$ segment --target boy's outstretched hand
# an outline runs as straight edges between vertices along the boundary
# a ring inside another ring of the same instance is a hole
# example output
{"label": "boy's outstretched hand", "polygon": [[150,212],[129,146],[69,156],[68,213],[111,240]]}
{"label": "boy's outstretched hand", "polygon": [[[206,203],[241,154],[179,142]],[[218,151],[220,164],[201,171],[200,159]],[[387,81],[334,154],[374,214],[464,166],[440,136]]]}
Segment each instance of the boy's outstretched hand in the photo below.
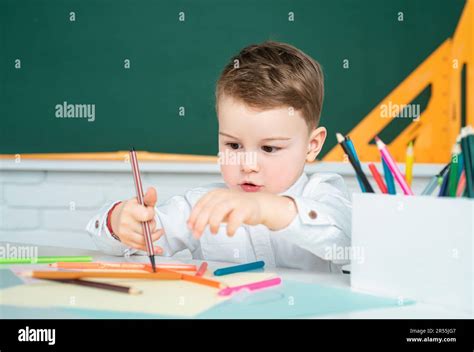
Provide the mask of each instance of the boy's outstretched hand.
{"label": "boy's outstretched hand", "polygon": [[206,226],[209,225],[212,234],[217,234],[219,227],[221,223],[227,223],[227,236],[233,236],[240,225],[244,224],[253,225],[262,224],[266,226],[271,230],[278,230],[287,227],[297,214],[296,206],[294,202],[291,198],[263,192],[252,192],[254,193],[225,189],[220,189],[209,192],[205,195],[197,202],[192,211],[188,223],[188,227],[192,230],[193,234],[196,238],[200,238]]}
{"label": "boy's outstretched hand", "polygon": [[[144,222],[149,221],[152,234],[152,241],[154,242],[160,238],[164,232],[162,229],[156,230],[155,211],[155,205],[157,201],[157,193],[155,188],[151,187],[147,191],[144,197],[144,201],[145,205],[140,205],[136,197],[122,202],[114,209],[111,215],[111,224],[114,234],[119,237],[121,242],[130,247],[146,252],[146,244],[142,224]],[[162,254],[163,251],[161,247],[155,246],[154,248],[155,254]]]}

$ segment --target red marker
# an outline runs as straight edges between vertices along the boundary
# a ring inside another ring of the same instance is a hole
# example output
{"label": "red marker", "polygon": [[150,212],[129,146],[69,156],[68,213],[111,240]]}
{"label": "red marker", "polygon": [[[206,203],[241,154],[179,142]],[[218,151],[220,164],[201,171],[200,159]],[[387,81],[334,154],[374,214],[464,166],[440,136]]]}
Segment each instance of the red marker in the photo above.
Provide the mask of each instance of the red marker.
{"label": "red marker", "polygon": [[202,263],[199,268],[195,275],[196,276],[203,276],[205,273],[207,269],[208,264],[206,263],[208,262],[202,262]]}

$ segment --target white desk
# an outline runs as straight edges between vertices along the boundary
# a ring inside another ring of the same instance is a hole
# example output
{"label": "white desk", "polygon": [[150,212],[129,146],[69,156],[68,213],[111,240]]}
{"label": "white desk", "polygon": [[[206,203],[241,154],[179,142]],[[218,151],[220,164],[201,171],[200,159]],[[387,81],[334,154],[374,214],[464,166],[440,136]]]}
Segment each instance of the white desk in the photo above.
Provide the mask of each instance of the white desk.
{"label": "white desk", "polygon": [[[474,317],[466,312],[458,312],[452,311],[443,307],[420,303],[416,303],[412,305],[390,308],[377,309],[339,314],[319,316],[313,318],[328,319],[471,319]],[[308,272],[298,270],[282,268],[267,268],[266,270],[274,272],[284,280],[285,279],[318,284],[335,287],[350,289],[350,277],[346,274],[339,274]],[[121,262],[138,262],[149,263],[148,257],[144,256],[117,257],[105,255],[97,251],[56,247],[40,246],[38,249],[38,256],[55,256],[62,255],[66,256],[70,255],[79,256],[92,256],[94,261]],[[221,262],[208,262],[210,271],[212,270],[233,264]],[[156,256],[156,262],[180,262],[181,260],[174,258]],[[184,262],[199,264],[199,261],[187,260]],[[26,244],[17,244],[9,243],[12,245],[25,246]],[[5,245],[1,241],[0,245]]]}

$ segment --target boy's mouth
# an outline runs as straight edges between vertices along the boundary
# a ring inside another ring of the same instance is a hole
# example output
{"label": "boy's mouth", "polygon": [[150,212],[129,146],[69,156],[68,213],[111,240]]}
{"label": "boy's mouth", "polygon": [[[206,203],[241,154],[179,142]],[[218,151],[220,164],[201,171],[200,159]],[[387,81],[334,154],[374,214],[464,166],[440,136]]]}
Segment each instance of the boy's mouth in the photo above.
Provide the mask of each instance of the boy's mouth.
{"label": "boy's mouth", "polygon": [[255,184],[248,182],[244,182],[246,183],[239,184],[239,185],[243,191],[248,192],[256,192],[260,191],[263,187],[264,186],[256,185]]}

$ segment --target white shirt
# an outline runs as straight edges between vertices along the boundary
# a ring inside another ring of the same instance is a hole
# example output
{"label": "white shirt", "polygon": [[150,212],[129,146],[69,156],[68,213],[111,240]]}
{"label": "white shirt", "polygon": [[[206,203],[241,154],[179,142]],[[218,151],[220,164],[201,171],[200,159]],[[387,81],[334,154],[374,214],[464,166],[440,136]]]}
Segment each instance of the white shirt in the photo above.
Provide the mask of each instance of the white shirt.
{"label": "white shirt", "polygon": [[[154,244],[163,248],[165,256],[171,256],[180,251],[187,249],[191,252],[193,259],[242,263],[263,260],[266,266],[274,266],[323,271],[340,271],[341,265],[349,263],[349,258],[338,257],[335,252],[350,248],[351,222],[351,200],[342,177],[336,174],[325,173],[314,174],[309,178],[304,172],[297,181],[284,192],[278,194],[291,197],[296,203],[298,213],[293,220],[286,228],[273,232],[263,225],[241,225],[232,238],[226,235],[226,224],[221,224],[217,235],[213,235],[207,226],[200,239],[195,239],[186,224],[193,207],[204,194],[218,188],[228,188],[224,183],[218,183],[192,189],[186,192],[184,196],[174,196],[163,204],[155,207],[157,228],[164,228],[165,234]],[[87,230],[99,249],[110,255],[128,255],[133,254],[146,255],[145,252],[130,248],[112,237],[106,226],[107,213],[115,203],[106,205],[88,223]]]}

